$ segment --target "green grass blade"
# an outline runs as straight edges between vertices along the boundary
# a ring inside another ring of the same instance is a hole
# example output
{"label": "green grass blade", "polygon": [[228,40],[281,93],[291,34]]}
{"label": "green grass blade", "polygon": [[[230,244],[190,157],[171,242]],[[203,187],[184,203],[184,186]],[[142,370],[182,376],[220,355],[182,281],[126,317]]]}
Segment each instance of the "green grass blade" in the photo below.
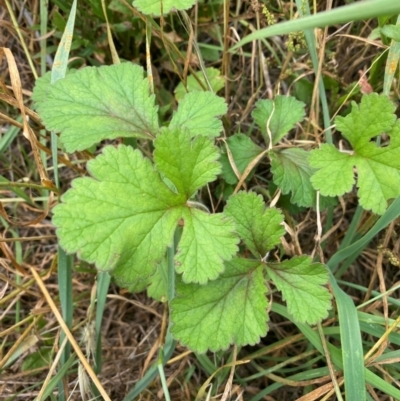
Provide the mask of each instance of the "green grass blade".
{"label": "green grass blade", "polygon": [[356,234],[357,229],[359,224],[360,224],[363,212],[363,208],[359,205],[358,205],[355,212],[353,216],[349,227],[346,231],[345,235],[341,243],[340,244],[339,250],[343,249],[351,245]]}
{"label": "green grass blade", "polygon": [[[138,381],[125,397],[122,401],[132,401],[142,393],[152,382],[156,377],[159,372],[159,366],[157,362],[149,368],[141,380]],[[172,354],[175,349],[176,343],[168,331],[164,348],[164,353],[163,364],[165,365],[167,361],[171,358]]]}
{"label": "green grass blade", "polygon": [[46,39],[47,34],[48,14],[48,0],[40,0],[40,35],[42,39],[40,41],[40,49],[41,71],[41,76],[43,76],[46,72],[47,45],[47,37]]}
{"label": "green grass blade", "polygon": [[262,29],[247,36],[230,49],[235,50],[247,43],[252,41],[277,35],[281,35],[296,31],[300,31],[312,28],[322,27],[381,16],[386,15],[396,14],[400,13],[400,2],[391,0],[369,0],[367,1],[357,2],[353,4],[340,7],[329,11],[321,12],[311,16],[284,22]]}
{"label": "green grass blade", "polygon": [[[385,69],[383,89],[383,93],[388,96],[389,95],[394,76],[400,59],[400,42],[397,42],[392,39]],[[397,25],[400,25],[400,15],[397,20]]]}
{"label": "green grass blade", "polygon": [[[363,332],[368,334],[376,338],[381,338],[386,332],[383,321],[380,325],[376,324],[372,324],[368,314],[363,314],[358,311],[358,315],[360,320],[360,327]],[[387,336],[391,344],[399,346],[400,344],[400,334],[393,332]],[[383,359],[387,359],[392,352],[383,354],[378,358]],[[400,349],[393,352],[397,352],[400,353]],[[364,319],[364,321],[361,320]]]}
{"label": "green grass blade", "polygon": [[64,78],[66,73],[68,62],[69,54],[71,46],[75,21],[77,2],[78,1],[74,0],[71,9],[65,30],[62,36],[61,41],[57,49],[51,74],[51,83],[53,83],[60,79]]}
{"label": "green grass blade", "polygon": [[218,368],[210,359],[206,354],[196,354],[196,358],[199,363],[204,370],[208,375],[212,375]]}
{"label": "green grass blade", "polygon": [[[70,49],[72,41],[75,20],[77,0],[74,0],[67,23],[65,30],[62,36],[61,41],[57,49],[53,66],[51,73],[51,83],[53,83],[60,79],[64,78],[66,73],[67,68]],[[58,169],[55,167],[58,166],[58,138],[56,134],[52,132],[51,135],[51,140],[52,160],[54,168],[54,178],[57,188],[59,188],[59,184]]]}
{"label": "green grass blade", "polygon": [[389,383],[384,380],[380,377],[375,374],[368,369],[365,369],[365,375],[367,383],[371,384],[374,388],[376,388],[396,400],[400,400],[400,391]]}
{"label": "green grass blade", "polygon": [[345,260],[341,265],[334,273],[335,278],[338,279],[343,275],[352,264],[359,256],[362,253],[363,249],[360,249]]}
{"label": "green grass blade", "polygon": [[[63,249],[59,246],[58,251],[58,280],[61,306],[63,318],[69,329],[72,325],[73,309],[72,275],[73,257],[67,255]],[[56,54],[51,74],[51,84],[60,79],[64,78],[66,73],[68,63],[69,53],[72,41],[75,20],[77,1],[74,0],[71,9],[67,24],[59,45]],[[53,132],[51,132],[51,140],[52,160],[54,168],[54,178],[57,188],[59,188],[58,163],[58,136]],[[70,359],[70,344],[67,344],[60,359],[61,367]],[[65,400],[64,387],[61,381],[59,381],[59,400]],[[62,343],[65,335],[62,331],[60,338],[60,343]]]}
{"label": "green grass blade", "polygon": [[[296,381],[311,380],[320,378],[329,375],[329,371],[328,368],[318,368],[314,369],[311,369],[301,373],[297,373],[286,378],[288,380]],[[284,383],[275,382],[265,388],[252,398],[251,397],[250,401],[256,401],[265,400],[267,395],[272,393],[272,392],[277,390],[285,385]]]}
{"label": "green grass blade", "polygon": [[96,315],[95,322],[96,344],[96,353],[95,357],[96,365],[96,373],[101,372],[102,360],[101,330],[101,326],[107,297],[108,293],[109,283],[110,285],[111,276],[106,272],[99,272],[97,278],[97,294]]}
{"label": "green grass blade", "polygon": [[[51,58],[47,54],[47,36],[48,14],[48,0],[40,0],[40,56],[40,64],[41,76],[45,75],[47,68],[47,57]],[[43,164],[43,168],[47,169],[47,156],[44,150],[40,149],[39,153]],[[40,136],[39,140],[45,147],[47,142],[45,130],[40,130]],[[44,190],[43,189],[42,194],[44,196],[48,195],[48,191]],[[45,202],[45,206],[47,206],[47,202]]]}
{"label": "green grass blade", "polygon": [[[11,125],[8,129],[0,138],[0,155],[6,151],[9,147],[12,142],[17,136],[20,130],[18,127]],[[18,116],[17,121],[21,123],[23,118],[19,117]]]}
{"label": "green grass blade", "polygon": [[334,293],[338,309],[343,355],[343,365],[345,379],[346,393],[346,398],[351,395],[350,399],[365,399],[365,394],[363,398],[351,398],[361,396],[362,386],[364,389],[364,374],[361,368],[363,353],[361,333],[357,316],[357,311],[351,298],[340,289],[332,272],[338,265],[342,261],[349,257],[353,258],[363,250],[374,236],[396,218],[400,215],[400,198],[397,198],[366,235],[351,245],[339,251],[331,258],[327,264],[331,271],[331,283]]}
{"label": "green grass blade", "polygon": [[[348,282],[341,280],[337,280],[338,284],[342,284],[355,289],[366,293],[367,292],[367,288],[350,282]],[[399,308],[400,308],[400,301],[398,298],[394,298],[390,296],[387,296],[387,298],[388,302]],[[371,294],[375,297],[374,301],[378,298],[382,298],[383,295],[387,295],[389,292],[383,293],[373,290],[372,289]],[[396,285],[396,286],[390,289],[390,292],[397,290],[400,287]],[[368,303],[364,303],[358,306],[358,308],[363,307],[368,304],[370,300],[369,299]],[[369,315],[371,320],[375,318],[375,316],[373,315]]]}
{"label": "green grass blade", "polygon": [[[73,313],[73,302],[72,279],[72,275],[73,255],[67,255],[63,249],[59,246],[58,251],[58,283],[62,313],[63,318],[67,326],[70,328],[72,327]],[[63,366],[67,362],[70,357],[71,345],[68,343],[65,347],[60,360],[60,365]],[[59,399],[61,400],[65,399],[64,387],[60,381],[59,390]],[[64,340],[65,334],[62,330],[60,337],[60,345]]]}
{"label": "green grass blade", "polygon": [[171,401],[167,381],[165,376],[164,367],[164,362],[163,364],[164,358],[163,349],[161,348],[159,352],[159,356],[158,369],[159,374],[162,385],[163,390],[165,399],[167,401]]}
{"label": "green grass blade", "polygon": [[332,271],[336,269],[339,264],[347,258],[351,256],[355,253],[363,250],[377,233],[378,233],[400,215],[400,197],[395,199],[385,212],[379,219],[375,224],[362,238],[355,242],[351,245],[341,250],[334,254],[327,264]]}
{"label": "green grass blade", "polygon": [[330,282],[333,289],[338,311],[343,359],[343,369],[345,384],[345,389],[346,399],[353,400],[359,400],[361,401],[366,399],[365,387],[365,381],[363,353],[363,347],[357,312],[353,301],[348,295],[344,293],[338,285],[335,278],[330,271],[331,278]]}
{"label": "green grass blade", "polygon": [[[375,388],[384,392],[395,399],[400,399],[400,391],[389,383],[386,382],[368,369],[364,368],[364,372],[366,382]],[[310,343],[323,355],[323,350],[320,338],[317,332],[313,328],[308,325],[294,322]],[[336,347],[329,343],[327,344],[333,364],[339,369],[337,370],[343,369],[342,352]],[[274,303],[271,310],[292,321],[292,319],[286,308],[284,306]],[[355,400],[360,401],[366,398],[350,398],[346,387],[346,400]]]}
{"label": "green grass blade", "polygon": [[[15,186],[11,186],[10,184],[10,187],[14,193],[24,200],[29,204],[33,206],[37,207],[34,202],[32,202],[31,198],[21,189]],[[12,184],[10,181],[1,175],[0,176],[0,183],[8,183]]]}
{"label": "green grass blade", "polygon": [[[75,356],[71,354],[71,356],[61,367],[55,376],[51,379],[46,388],[41,399],[42,400],[46,400],[51,394],[57,385],[67,373],[70,368],[73,364],[75,360]],[[34,401],[37,401],[37,398],[35,398]]]}
{"label": "green grass blade", "polygon": [[396,359],[400,358],[400,350],[395,350],[397,351],[392,351],[379,356],[375,360],[375,362],[379,363],[380,362],[386,361],[389,359]]}
{"label": "green grass blade", "polygon": [[[363,238],[350,245],[353,239],[362,214],[362,208],[359,206],[350,227],[350,229],[337,253],[333,256],[327,264],[331,271],[331,283],[337,305],[340,325],[340,334],[342,346],[343,358],[343,369],[345,382],[346,398],[364,400],[366,399],[365,386],[365,379],[363,355],[363,347],[360,327],[355,306],[351,298],[342,291],[332,273],[341,261],[348,258],[348,262],[354,260],[376,234],[400,214],[396,209],[398,200],[396,200],[386,212]],[[350,264],[345,262],[345,266],[338,272],[339,276]]]}

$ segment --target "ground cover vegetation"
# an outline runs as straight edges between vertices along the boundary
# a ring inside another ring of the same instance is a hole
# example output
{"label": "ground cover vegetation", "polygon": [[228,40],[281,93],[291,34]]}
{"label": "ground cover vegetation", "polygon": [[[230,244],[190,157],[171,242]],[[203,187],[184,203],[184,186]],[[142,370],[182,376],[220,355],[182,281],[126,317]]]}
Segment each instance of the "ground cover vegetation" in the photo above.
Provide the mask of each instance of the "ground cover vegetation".
{"label": "ground cover vegetation", "polygon": [[398,119],[398,62],[400,54],[400,6],[390,1],[235,1],[99,1],[5,2],[1,14],[1,88],[0,189],[1,249],[0,398],[47,400],[219,399],[268,400],[399,400],[399,260],[398,217],[400,213],[400,123]]}

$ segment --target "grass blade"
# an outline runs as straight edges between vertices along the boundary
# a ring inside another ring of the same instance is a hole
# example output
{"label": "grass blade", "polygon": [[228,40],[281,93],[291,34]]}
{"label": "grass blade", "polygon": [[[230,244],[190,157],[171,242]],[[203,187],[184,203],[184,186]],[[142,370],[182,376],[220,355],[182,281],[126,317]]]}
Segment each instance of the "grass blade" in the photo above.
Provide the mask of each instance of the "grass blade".
{"label": "grass blade", "polygon": [[[340,326],[340,334],[342,343],[343,357],[343,365],[345,380],[346,391],[348,399],[365,399],[364,374],[362,371],[364,368],[361,334],[357,315],[357,311],[351,298],[340,289],[332,272],[340,262],[349,257],[354,258],[354,254],[359,254],[367,245],[374,236],[396,218],[400,215],[400,198],[397,198],[366,235],[351,245],[339,251],[331,258],[327,264],[331,271],[331,284],[333,288],[338,310]],[[352,398],[355,397],[361,397],[361,392],[364,393],[363,398]]]}
{"label": "grass blade", "polygon": [[[59,246],[58,251],[58,284],[61,304],[62,316],[67,326],[70,328],[72,327],[73,313],[73,302],[72,279],[72,275],[73,255],[67,255],[63,249]],[[65,365],[70,357],[71,345],[68,343],[65,347],[60,360],[60,364],[61,366]],[[64,387],[61,381],[59,384],[59,399],[61,400],[65,399]],[[65,334],[62,330],[60,337],[60,345],[64,340]]]}
{"label": "grass blade", "polygon": [[[72,328],[73,308],[72,273],[73,260],[73,256],[68,256],[60,246],[58,249],[58,279],[60,298],[63,318],[68,328]],[[72,41],[75,20],[77,1],[74,0],[71,9],[67,24],[60,43],[57,50],[51,74],[51,84],[60,79],[64,78],[66,73],[68,63],[69,53]],[[53,132],[51,132],[51,140],[52,160],[54,168],[54,178],[57,188],[59,188],[58,163],[58,136]],[[65,365],[70,357],[71,345],[67,344],[61,357],[61,366]],[[61,381],[59,383],[59,400],[65,400],[64,387]],[[62,332],[60,338],[60,344],[62,343],[66,334]]]}
{"label": "grass blade", "polygon": [[[383,87],[383,94],[389,95],[394,76],[400,59],[400,42],[395,42],[397,41],[392,40],[389,51],[385,71]],[[400,15],[397,20],[397,25],[400,25]]]}
{"label": "grass blade", "polygon": [[281,35],[296,31],[306,30],[307,29],[344,23],[387,15],[396,14],[400,13],[400,2],[389,0],[371,0],[367,1],[359,2],[350,5],[339,7],[330,11],[321,12],[311,16],[284,22],[262,29],[247,36],[231,48],[231,52],[248,43],[252,41],[277,35]]}
{"label": "grass blade", "polygon": [[[389,383],[386,382],[368,369],[364,368],[365,381],[375,388],[381,390],[395,399],[400,399],[400,391]],[[323,349],[319,335],[313,328],[308,325],[294,322],[310,343],[323,355]],[[331,344],[327,343],[329,351],[331,355],[332,361],[338,369],[343,369],[342,353],[338,348]],[[293,320],[284,306],[274,303],[272,306],[272,310],[288,319]],[[346,392],[346,399],[360,401],[366,398],[350,398]]]}
{"label": "grass blade", "polygon": [[341,250],[334,254],[327,264],[332,271],[336,269],[339,264],[340,263],[349,257],[353,256],[355,253],[360,252],[364,249],[376,234],[377,234],[388,225],[395,219],[400,216],[400,197],[395,199],[385,212],[368,232],[360,239],[349,246]]}
{"label": "grass blade", "polygon": [[[55,376],[50,380],[39,401],[43,400],[47,400],[45,399],[50,396],[54,389],[57,385],[67,373],[70,368],[73,364],[75,360],[75,356],[71,354],[71,356],[61,367]],[[38,400],[37,399],[36,397],[34,401]]]}
{"label": "grass blade", "polygon": [[96,344],[96,353],[95,357],[96,365],[96,373],[101,372],[102,361],[101,328],[102,321],[110,282],[111,278],[107,272],[98,272],[97,289],[97,294],[96,315],[95,322]]}
{"label": "grass blade", "polygon": [[345,389],[346,399],[353,400],[359,400],[361,401],[366,399],[364,366],[363,353],[363,348],[357,312],[352,299],[339,287],[333,274],[330,272],[331,278],[330,282],[333,289],[338,311],[343,360],[343,370],[345,382]]}

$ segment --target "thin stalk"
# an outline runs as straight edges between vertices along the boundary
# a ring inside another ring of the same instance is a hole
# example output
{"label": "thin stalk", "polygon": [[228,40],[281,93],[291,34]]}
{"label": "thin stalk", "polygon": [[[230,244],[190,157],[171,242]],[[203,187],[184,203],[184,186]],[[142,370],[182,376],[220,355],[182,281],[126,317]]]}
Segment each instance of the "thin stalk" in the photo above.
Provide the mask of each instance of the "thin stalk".
{"label": "thin stalk", "polygon": [[[47,68],[47,41],[46,37],[47,33],[48,13],[48,0],[40,0],[40,38],[41,36],[40,45],[40,74],[42,77],[45,75]],[[40,149],[40,154],[44,169],[47,169],[47,156],[44,150]],[[46,134],[45,130],[41,130],[40,141],[46,147]],[[48,190],[42,190],[42,195],[45,196],[49,194]],[[44,203],[44,208],[47,208],[47,199]]]}
{"label": "thin stalk", "polygon": [[111,278],[107,272],[99,272],[97,278],[97,296],[96,311],[95,324],[96,342],[96,346],[95,363],[96,361],[95,372],[97,373],[101,373],[102,361],[101,328],[102,320],[106,302],[108,291],[109,286]]}
{"label": "thin stalk", "polygon": [[[60,246],[58,249],[58,283],[62,313],[62,317],[68,328],[72,328],[73,312],[73,302],[72,279],[72,273],[73,257],[67,254]],[[60,365],[63,366],[70,358],[71,346],[69,342],[65,347],[60,359]],[[64,401],[65,397],[63,384],[60,380],[59,387],[59,399]],[[65,333],[61,330],[60,341],[60,345],[62,344],[65,338]]]}
{"label": "thin stalk", "polygon": [[[317,80],[319,95],[323,113],[323,117],[325,137],[328,144],[332,144],[332,134],[330,126],[331,126],[329,108],[327,100],[326,93],[324,85],[320,71],[320,63],[316,49],[316,45],[314,31],[313,29],[305,29],[304,32],[309,50],[314,72]],[[302,15],[304,13],[302,12],[303,4],[306,8],[306,14],[310,16],[310,11],[308,3],[301,0],[295,0],[300,14]]]}
{"label": "thin stalk", "polygon": [[168,386],[165,375],[164,368],[164,362],[163,364],[164,358],[163,347],[161,347],[159,352],[158,363],[158,370],[160,377],[165,398],[166,401],[171,401]]}
{"label": "thin stalk", "polygon": [[9,1],[10,0],[5,0],[7,8],[13,24],[18,36],[26,57],[27,57],[28,63],[35,78],[36,80],[38,77],[38,75],[31,57],[29,49],[28,49],[26,44],[18,22],[16,18],[12,7]]}
{"label": "thin stalk", "polygon": [[[20,242],[15,243],[15,248],[16,260],[18,264],[22,265],[22,261],[23,257],[22,256],[22,247]],[[15,308],[15,324],[18,324],[20,320],[21,316],[21,304],[20,297],[18,297]],[[20,286],[22,283],[22,277],[20,274],[16,273],[15,282]],[[18,234],[19,233],[15,232],[15,237],[18,238]]]}

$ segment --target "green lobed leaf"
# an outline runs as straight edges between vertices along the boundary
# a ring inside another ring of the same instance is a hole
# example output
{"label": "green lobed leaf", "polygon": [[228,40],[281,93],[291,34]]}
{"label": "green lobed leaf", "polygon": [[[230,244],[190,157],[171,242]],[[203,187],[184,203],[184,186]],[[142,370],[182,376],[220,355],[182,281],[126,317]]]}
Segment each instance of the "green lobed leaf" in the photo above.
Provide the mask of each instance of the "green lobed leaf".
{"label": "green lobed leaf", "polygon": [[[159,172],[155,170],[149,159],[143,157],[139,150],[122,145],[117,148],[105,147],[102,154],[87,164],[92,177],[79,178],[73,181],[72,187],[62,198],[62,203],[55,207],[53,221],[57,229],[61,246],[69,253],[77,252],[80,258],[95,264],[101,270],[113,270],[113,274],[119,284],[136,289],[143,289],[145,285],[142,281],[154,273],[156,266],[163,258],[166,248],[171,242],[178,221],[183,218],[185,227],[177,263],[181,264],[179,271],[189,270],[189,277],[193,277],[191,271],[202,271],[198,279],[205,283],[210,277],[215,278],[215,271],[220,272],[224,260],[229,260],[236,251],[238,239],[233,232],[234,227],[231,221],[218,215],[210,215],[199,210],[191,210],[186,193],[176,193],[165,184],[159,173],[163,173],[166,177],[171,176],[171,169],[160,156],[166,143],[178,143],[187,152],[183,155],[176,155],[177,159],[184,156],[199,162],[190,164],[188,169],[182,164],[182,176],[173,178],[178,189],[186,190],[207,183],[207,179],[214,178],[219,168],[215,161],[217,148],[206,138],[191,139],[187,133],[175,130],[163,132],[155,143],[157,158],[156,162]],[[205,266],[204,261],[193,254],[193,249],[202,249],[204,243],[209,243],[209,237],[203,238],[202,234],[220,237],[224,247],[222,251],[214,247],[208,247],[206,251],[210,264]],[[198,155],[207,155],[211,173],[208,172]],[[189,247],[185,238],[185,231],[194,233]]]}
{"label": "green lobed leaf", "polygon": [[210,182],[214,181],[221,170],[221,165],[217,160],[219,156],[218,148],[214,146],[213,142],[205,137],[198,136],[192,140],[187,131],[176,129],[165,129],[162,134],[157,137],[155,144],[154,160],[157,167],[174,185],[178,192],[185,194],[186,198],[190,199],[197,190]]}
{"label": "green lobed leaf", "polygon": [[[134,0],[132,4],[135,7],[139,9],[142,13],[147,14],[152,14],[156,16],[160,16],[162,14],[166,14],[173,10],[185,10],[193,6],[196,0]],[[162,8],[162,13],[160,12]]]}
{"label": "green lobed leaf", "polygon": [[159,128],[158,123],[157,108],[154,104],[154,95],[149,94],[148,80],[144,78],[143,68],[129,63],[123,63],[118,65],[84,68],[59,80],[49,87],[44,101],[38,102],[38,111],[47,129],[61,132],[61,140],[68,152],[85,149],[105,139],[114,139],[120,137],[128,137],[151,138],[155,137]]}
{"label": "green lobed leaf", "polygon": [[[353,170],[356,165],[358,178],[357,185],[359,189],[358,193],[361,206],[378,214],[382,214],[387,206],[387,200],[400,196],[400,123],[394,114],[394,106],[386,96],[380,96],[376,94],[363,96],[360,106],[353,103],[351,113],[345,117],[337,117],[336,122],[337,128],[350,143],[355,151],[351,154],[339,152],[333,145],[322,145],[320,149],[311,152],[310,165],[318,170],[311,179],[314,188],[320,190],[322,195],[331,196],[342,195],[346,192],[350,191],[355,180]],[[387,146],[379,147],[372,141],[383,132],[390,136],[390,142]]]}
{"label": "green lobed leaf", "polygon": [[221,116],[227,112],[227,106],[224,99],[210,92],[205,92],[195,91],[197,92],[188,93],[179,104],[177,112],[174,114],[169,127],[172,128],[179,128],[188,130],[191,136],[201,135],[208,137],[215,137],[219,136],[223,128],[221,120],[217,117]]}
{"label": "green lobed leaf", "polygon": [[[257,145],[247,136],[243,134],[235,134],[227,139],[226,143],[231,153],[237,169],[242,174],[250,162],[262,152],[262,148]],[[227,152],[223,147],[223,150],[220,161],[222,166],[222,175],[226,182],[233,185],[237,183],[238,179],[231,166]]]}
{"label": "green lobed leaf", "polygon": [[193,282],[201,284],[205,284],[208,280],[215,280],[224,269],[224,261],[229,261],[237,251],[238,238],[234,233],[235,228],[234,223],[223,214],[207,214],[194,208],[184,210],[183,218],[185,222],[181,240],[178,247],[178,253],[176,257],[176,271],[183,274],[182,278],[184,282]]}
{"label": "green lobed leaf", "polygon": [[256,103],[255,108],[252,113],[252,116],[258,125],[267,143],[270,143],[267,127],[268,126],[272,139],[272,144],[274,145],[279,142],[281,138],[287,134],[298,122],[302,121],[305,115],[304,104],[291,96],[286,96],[278,95],[273,100],[265,99],[260,100]]}
{"label": "green lobed leaf", "polygon": [[[318,152],[312,150],[310,157],[310,165],[318,170],[311,178],[311,181],[315,189],[320,189],[322,194],[326,196],[339,196],[350,191],[355,181],[353,170],[353,161],[350,154],[339,152],[334,145],[322,144]],[[329,168],[325,168],[329,165]]]}
{"label": "green lobed leaf", "polygon": [[328,271],[324,265],[320,263],[313,263],[310,257],[302,255],[303,256],[296,256],[291,259],[278,263],[267,263],[266,266],[268,274],[278,289],[283,295],[284,300],[286,300],[288,309],[297,322],[303,323],[316,324],[326,317],[331,306],[331,295],[325,286],[328,282]]}
{"label": "green lobed leaf", "polygon": [[386,96],[373,93],[362,97],[360,105],[353,102],[351,112],[345,117],[338,116],[335,120],[336,127],[351,144],[356,152],[362,151],[365,146],[373,147],[374,145],[368,141],[383,133],[389,134],[397,117],[394,114],[395,108],[394,104]]}
{"label": "green lobed leaf", "polygon": [[[282,191],[283,195],[291,193],[291,202],[304,207],[316,207],[316,203],[317,195],[315,190],[311,183],[311,176],[316,170],[309,165],[309,157],[310,153],[300,148],[288,148],[280,150],[272,150],[269,154],[271,161],[271,171],[273,175],[273,181]],[[320,197],[320,211],[329,206],[329,198]]]}
{"label": "green lobed leaf", "polygon": [[156,264],[164,255],[166,246],[171,242],[173,234],[181,213],[178,206],[185,203],[185,195],[173,193],[162,181],[148,159],[144,159],[140,152],[129,147],[121,145],[117,148],[109,146],[104,148],[103,153],[88,163],[88,168],[93,178],[79,178],[73,181],[72,187],[62,198],[63,203],[58,205],[54,209],[53,223],[58,227],[57,233],[62,247],[69,253],[77,252],[79,258],[95,264],[99,270],[111,270],[115,268],[114,273],[121,283],[131,284],[152,274]]}
{"label": "green lobed leaf", "polygon": [[256,258],[264,258],[269,250],[270,250],[276,245],[280,243],[280,237],[285,234],[285,230],[282,224],[283,220],[283,216],[279,210],[274,208],[267,208],[261,196],[254,193],[242,191],[232,196],[231,196],[224,211],[226,215],[232,217],[235,223],[237,232],[244,241],[246,245]]}
{"label": "green lobed leaf", "polygon": [[200,353],[206,352],[208,349],[212,351],[223,350],[233,343],[240,346],[249,344],[253,345],[259,342],[261,336],[265,335],[268,329],[267,301],[263,275],[263,266],[259,261],[236,258],[225,264],[225,270],[217,280],[209,282],[206,286],[195,284],[185,284],[178,281],[177,288],[177,295],[171,303],[171,319],[172,323],[171,332],[181,343]]}
{"label": "green lobed leaf", "polygon": [[[204,77],[203,73],[197,73],[197,78],[203,83],[204,89],[192,74],[187,77],[186,88],[182,82],[179,83],[175,90],[175,97],[178,102],[180,102],[188,92],[200,91],[203,92],[208,86]],[[225,78],[221,75],[219,70],[213,67],[209,67],[205,69],[207,76],[207,80],[211,87],[214,93],[216,93],[225,86]]]}

